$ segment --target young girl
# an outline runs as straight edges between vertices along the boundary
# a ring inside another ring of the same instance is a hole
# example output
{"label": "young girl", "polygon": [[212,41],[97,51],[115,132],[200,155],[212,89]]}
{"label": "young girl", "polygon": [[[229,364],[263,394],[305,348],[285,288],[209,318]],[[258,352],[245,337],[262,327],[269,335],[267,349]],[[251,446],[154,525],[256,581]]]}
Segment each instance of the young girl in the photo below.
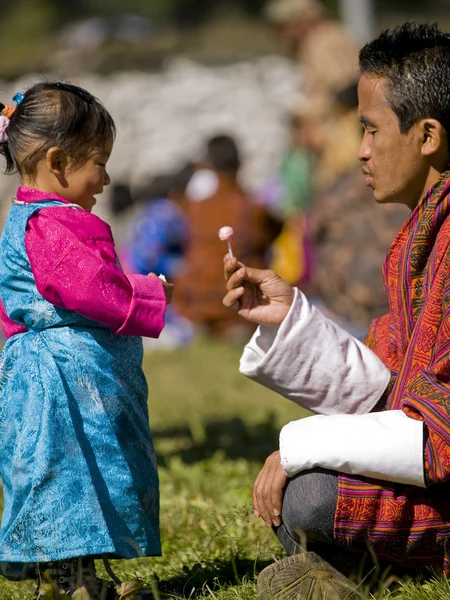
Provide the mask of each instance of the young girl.
{"label": "young girl", "polygon": [[4,510],[0,533],[0,557],[5,575],[16,579],[34,564],[38,579],[51,578],[69,597],[83,585],[92,600],[132,597],[95,577],[94,557],[106,556],[129,558],[160,554],[158,478],[155,455],[148,424],[147,387],[142,368],[142,336],[157,338],[163,328],[166,305],[171,299],[172,287],[156,276],[124,275],[117,261],[110,226],[91,213],[97,195],[111,182],[105,167],[112,150],[115,131],[114,121],[99,101],[83,89],[64,83],[43,83],[15,96],[16,107],[0,106],[0,152],[6,160],[7,171],[18,170],[22,180],[0,240],[0,306],[2,323],[8,340],[0,358],[0,468],[4,493]]}

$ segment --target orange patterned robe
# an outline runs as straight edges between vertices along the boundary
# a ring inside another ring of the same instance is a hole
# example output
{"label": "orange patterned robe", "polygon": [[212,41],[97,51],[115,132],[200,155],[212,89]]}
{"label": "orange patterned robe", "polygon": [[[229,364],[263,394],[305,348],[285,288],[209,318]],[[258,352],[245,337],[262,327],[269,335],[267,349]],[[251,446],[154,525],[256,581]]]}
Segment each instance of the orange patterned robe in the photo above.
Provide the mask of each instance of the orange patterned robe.
{"label": "orange patterned robe", "polygon": [[366,342],[392,372],[392,379],[386,394],[385,410],[402,410],[412,418],[422,420],[425,425],[424,464],[426,489],[365,478],[339,475],[339,496],[335,520],[335,539],[352,551],[360,551],[369,541],[377,556],[407,567],[418,565],[433,565],[442,569],[450,578],[450,202],[450,171],[446,171],[430,190],[405,223],[392,244],[384,265],[384,280],[389,299],[390,313],[372,323]]}

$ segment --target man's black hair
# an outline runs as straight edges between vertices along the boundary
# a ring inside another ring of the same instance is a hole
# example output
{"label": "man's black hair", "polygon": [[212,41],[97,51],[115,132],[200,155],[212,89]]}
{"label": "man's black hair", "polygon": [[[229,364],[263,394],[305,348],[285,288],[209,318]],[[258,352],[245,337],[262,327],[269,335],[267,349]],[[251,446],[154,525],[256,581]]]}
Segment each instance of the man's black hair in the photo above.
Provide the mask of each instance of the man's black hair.
{"label": "man's black hair", "polygon": [[391,30],[386,30],[377,38],[363,47],[359,55],[360,70],[362,74],[381,76],[388,81],[388,102],[399,121],[400,130],[405,133],[416,123],[422,119],[433,118],[439,121],[450,136],[450,37],[439,30],[436,24],[421,24],[413,22],[408,22]]}
{"label": "man's black hair", "polygon": [[35,84],[25,92],[23,99],[12,116],[7,130],[8,138],[7,142],[0,144],[0,153],[6,159],[6,172],[11,172],[16,168],[21,174],[34,175],[37,163],[44,157],[50,148],[59,147],[75,162],[83,160],[91,148],[115,137],[115,125],[113,119],[101,103],[87,91],[71,84],[59,82]]}
{"label": "man's black hair", "polygon": [[207,143],[207,160],[217,172],[227,173],[235,175],[239,170],[241,163],[239,150],[236,143],[232,137],[225,135],[222,135],[211,138]]}

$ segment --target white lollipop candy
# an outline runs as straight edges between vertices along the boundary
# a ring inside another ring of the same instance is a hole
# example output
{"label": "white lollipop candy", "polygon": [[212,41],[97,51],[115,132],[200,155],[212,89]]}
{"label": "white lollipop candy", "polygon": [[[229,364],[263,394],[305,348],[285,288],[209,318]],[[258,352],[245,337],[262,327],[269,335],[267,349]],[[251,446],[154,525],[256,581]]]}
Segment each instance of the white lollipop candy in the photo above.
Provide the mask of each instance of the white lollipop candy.
{"label": "white lollipop candy", "polygon": [[234,235],[234,231],[232,227],[228,226],[223,226],[219,231],[219,239],[228,243],[228,250],[231,257],[234,257],[231,245],[231,240],[233,239]]}

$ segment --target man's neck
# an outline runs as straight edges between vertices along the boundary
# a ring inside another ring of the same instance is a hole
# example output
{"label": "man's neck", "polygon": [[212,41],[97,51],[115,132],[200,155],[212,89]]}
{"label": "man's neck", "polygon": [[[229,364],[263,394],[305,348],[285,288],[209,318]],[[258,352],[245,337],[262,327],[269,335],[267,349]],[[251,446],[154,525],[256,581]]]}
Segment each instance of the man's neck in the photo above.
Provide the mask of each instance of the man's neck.
{"label": "man's neck", "polygon": [[439,169],[431,167],[426,178],[424,182],[423,188],[418,190],[418,192],[413,200],[408,205],[411,210],[413,210],[417,207],[419,203],[426,195],[432,186],[438,181],[442,174],[446,169]]}

